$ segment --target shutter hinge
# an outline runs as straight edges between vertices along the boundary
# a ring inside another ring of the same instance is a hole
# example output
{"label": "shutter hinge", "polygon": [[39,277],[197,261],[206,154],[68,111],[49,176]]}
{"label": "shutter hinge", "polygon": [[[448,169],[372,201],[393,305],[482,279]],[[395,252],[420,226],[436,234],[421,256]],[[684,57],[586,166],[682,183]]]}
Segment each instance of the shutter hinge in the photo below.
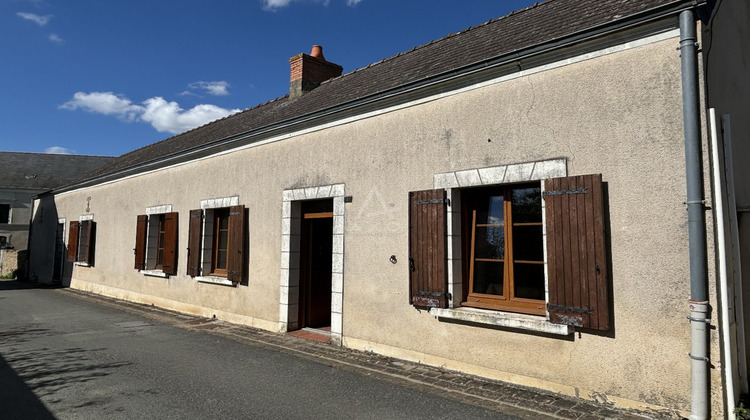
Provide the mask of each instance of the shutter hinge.
{"label": "shutter hinge", "polygon": [[234,212],[230,212],[229,215],[232,216],[236,216],[241,214],[240,212],[236,211]]}
{"label": "shutter hinge", "polygon": [[541,194],[544,196],[560,195],[573,194],[584,194],[588,192],[588,189],[584,188],[585,189],[569,190],[545,191]]}

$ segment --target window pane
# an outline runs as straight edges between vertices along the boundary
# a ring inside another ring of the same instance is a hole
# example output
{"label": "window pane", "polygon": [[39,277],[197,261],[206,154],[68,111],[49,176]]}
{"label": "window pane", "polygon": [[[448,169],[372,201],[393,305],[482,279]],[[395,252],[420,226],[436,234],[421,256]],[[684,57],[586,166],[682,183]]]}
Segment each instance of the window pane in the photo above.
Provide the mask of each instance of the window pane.
{"label": "window pane", "polygon": [[164,250],[163,249],[159,249],[158,251],[157,258],[157,265],[162,265],[163,263]]}
{"label": "window pane", "polygon": [[544,285],[544,264],[534,264],[514,263],[514,295],[518,298],[522,298],[542,300],[545,298],[544,294],[545,290]]}
{"label": "window pane", "polygon": [[503,199],[503,195],[490,195],[478,199],[477,208],[477,217],[476,224],[502,224],[504,220]]}
{"label": "window pane", "polygon": [[219,223],[220,229],[227,229],[228,227],[229,220],[228,218],[228,214],[223,214],[220,216]]}
{"label": "window pane", "polygon": [[514,261],[522,260],[527,261],[543,261],[543,246],[542,226],[513,226],[513,257]]}
{"label": "window pane", "polygon": [[476,227],[475,234],[476,234],[475,243],[474,258],[481,258],[504,259],[504,253],[505,249],[504,242],[504,227],[500,226],[489,226],[487,227]]}
{"label": "window pane", "polygon": [[473,282],[473,293],[477,293],[499,295],[503,295],[503,272],[504,262],[474,261]]}
{"label": "window pane", "polygon": [[221,250],[226,250],[227,246],[228,238],[228,231],[224,230],[225,231],[219,231],[218,236],[219,234],[218,243],[218,248]]}
{"label": "window pane", "polygon": [[541,199],[541,191],[540,187],[527,188],[514,189],[512,193],[512,215],[513,223],[542,222]]}
{"label": "window pane", "polygon": [[0,204],[0,223],[9,223],[10,205],[8,204]]}
{"label": "window pane", "polygon": [[219,269],[226,269],[227,265],[227,254],[226,250],[220,250],[217,254],[217,259],[216,268]]}

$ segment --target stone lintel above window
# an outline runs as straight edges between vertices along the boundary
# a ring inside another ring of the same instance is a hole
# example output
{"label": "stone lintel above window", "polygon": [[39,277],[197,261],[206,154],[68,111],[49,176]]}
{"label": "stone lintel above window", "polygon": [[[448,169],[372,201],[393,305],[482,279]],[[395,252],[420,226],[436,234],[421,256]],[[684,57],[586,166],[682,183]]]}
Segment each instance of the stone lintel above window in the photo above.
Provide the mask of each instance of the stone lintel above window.
{"label": "stone lintel above window", "polygon": [[163,214],[172,212],[172,206],[171,204],[167,204],[165,205],[160,205],[149,207],[146,208],[146,214],[150,216],[151,215]]}
{"label": "stone lintel above window", "polygon": [[441,188],[446,189],[478,186],[543,180],[549,178],[563,177],[567,175],[566,158],[555,159],[498,166],[434,174],[434,188]]}
{"label": "stone lintel above window", "polygon": [[223,208],[228,207],[235,206],[239,205],[239,196],[234,196],[230,197],[217,198],[201,200],[200,204],[200,208],[204,210],[207,209]]}

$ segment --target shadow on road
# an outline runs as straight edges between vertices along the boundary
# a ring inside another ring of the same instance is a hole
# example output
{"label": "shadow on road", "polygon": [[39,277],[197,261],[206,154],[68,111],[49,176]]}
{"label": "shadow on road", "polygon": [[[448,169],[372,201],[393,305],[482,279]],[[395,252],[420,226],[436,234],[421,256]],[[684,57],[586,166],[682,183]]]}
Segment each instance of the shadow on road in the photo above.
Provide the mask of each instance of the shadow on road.
{"label": "shadow on road", "polygon": [[65,287],[58,283],[51,283],[47,284],[22,282],[17,280],[0,280],[0,291],[11,290],[43,289],[51,289],[63,288]]}
{"label": "shadow on road", "polygon": [[8,364],[3,357],[0,356],[0,390],[0,418],[19,418],[38,419],[42,420],[55,418],[52,414],[33,392]]}
{"label": "shadow on road", "polygon": [[91,355],[106,348],[86,349],[75,347],[53,349],[45,347],[35,347],[34,343],[56,334],[48,329],[31,325],[5,330],[0,329],[0,418],[18,418],[51,419],[55,418],[48,409],[63,401],[62,393],[70,396],[70,392],[60,392],[66,389],[79,387],[83,384],[111,375],[116,369],[131,364],[127,362],[98,362]]}

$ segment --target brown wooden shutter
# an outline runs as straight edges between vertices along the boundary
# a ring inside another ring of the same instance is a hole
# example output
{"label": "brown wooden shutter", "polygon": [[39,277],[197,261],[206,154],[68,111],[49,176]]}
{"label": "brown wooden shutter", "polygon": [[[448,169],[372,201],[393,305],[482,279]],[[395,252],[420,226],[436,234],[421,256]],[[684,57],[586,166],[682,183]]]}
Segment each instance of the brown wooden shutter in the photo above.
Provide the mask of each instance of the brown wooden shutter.
{"label": "brown wooden shutter", "polygon": [[75,262],[76,261],[78,245],[79,225],[79,221],[71,221],[70,224],[68,242],[67,256],[67,260],[71,262]]}
{"label": "brown wooden shutter", "polygon": [[242,280],[244,261],[244,235],[246,222],[244,205],[240,205],[230,207],[229,212],[229,233],[227,265],[227,279],[238,284]]}
{"label": "brown wooden shutter", "polygon": [[191,276],[200,276],[200,260],[201,248],[202,230],[203,222],[202,224],[203,211],[200,209],[190,211],[189,229],[188,236],[188,247],[187,270],[187,274]]}
{"label": "brown wooden shutter", "polygon": [[410,282],[410,303],[416,306],[446,308],[448,301],[447,295],[446,246],[445,228],[446,224],[446,194],[443,189],[409,192],[409,260]]}
{"label": "brown wooden shutter", "polygon": [[176,212],[172,212],[164,214],[165,222],[164,251],[162,267],[162,271],[166,274],[176,274],[176,249],[177,245],[178,213]]}
{"label": "brown wooden shutter", "polygon": [[134,269],[141,270],[145,269],[146,240],[148,220],[148,215],[137,215],[136,239],[134,253],[135,254],[134,261]]}
{"label": "brown wooden shutter", "polygon": [[546,230],[547,240],[549,299],[548,308],[551,322],[598,330],[609,330],[608,260],[605,237],[604,204],[601,174],[549,179],[545,181]]}
{"label": "brown wooden shutter", "polygon": [[78,259],[79,261],[87,264],[91,264],[93,255],[92,251],[94,244],[95,236],[95,232],[96,223],[90,220],[86,220],[81,222],[80,228],[82,232],[82,236],[80,239],[83,246],[81,252],[79,252]]}

